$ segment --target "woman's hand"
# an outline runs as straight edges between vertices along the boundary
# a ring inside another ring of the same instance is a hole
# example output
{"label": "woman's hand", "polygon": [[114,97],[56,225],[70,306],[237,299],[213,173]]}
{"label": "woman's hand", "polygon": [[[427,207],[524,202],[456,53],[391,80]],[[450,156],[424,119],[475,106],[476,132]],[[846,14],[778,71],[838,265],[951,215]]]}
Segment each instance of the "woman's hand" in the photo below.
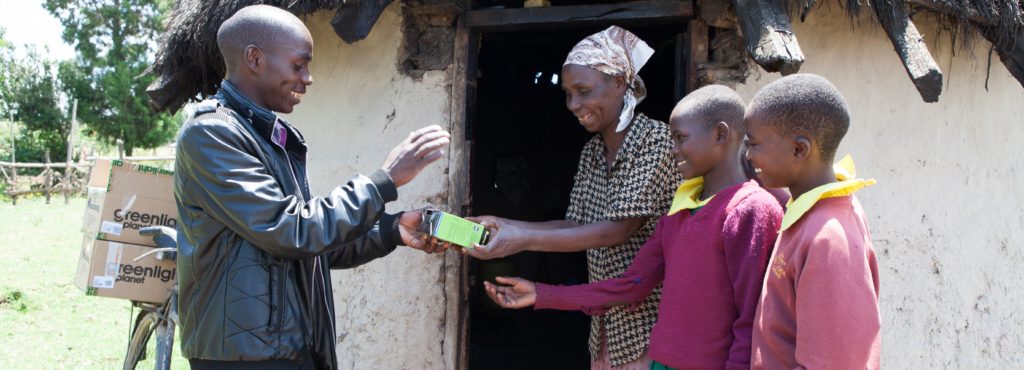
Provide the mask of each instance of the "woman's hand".
{"label": "woman's hand", "polygon": [[486,292],[491,299],[500,306],[504,308],[522,308],[531,306],[536,303],[536,286],[533,282],[520,278],[514,277],[510,278],[504,277],[497,277],[496,281],[501,284],[510,285],[508,286],[499,286],[486,281],[484,283]]}
{"label": "woman's hand", "polygon": [[491,237],[487,244],[483,245],[475,244],[473,248],[460,249],[463,253],[482,260],[487,260],[509,256],[525,250],[526,244],[525,238],[526,234],[525,230],[506,219],[493,216],[480,216],[478,217],[469,217],[468,220],[478,223],[489,229],[491,233]]}

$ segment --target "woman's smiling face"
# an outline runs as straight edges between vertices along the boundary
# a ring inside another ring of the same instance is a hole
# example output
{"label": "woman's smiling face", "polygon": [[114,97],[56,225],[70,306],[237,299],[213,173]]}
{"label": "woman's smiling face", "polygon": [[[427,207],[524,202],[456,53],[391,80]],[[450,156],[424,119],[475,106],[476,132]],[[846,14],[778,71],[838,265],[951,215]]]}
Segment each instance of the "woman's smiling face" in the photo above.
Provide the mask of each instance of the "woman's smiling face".
{"label": "woman's smiling face", "polygon": [[562,70],[562,87],[566,94],[566,106],[575,115],[579,122],[587,131],[592,133],[603,132],[616,127],[622,110],[626,87],[623,77],[610,76],[587,66],[570,64],[564,66]]}

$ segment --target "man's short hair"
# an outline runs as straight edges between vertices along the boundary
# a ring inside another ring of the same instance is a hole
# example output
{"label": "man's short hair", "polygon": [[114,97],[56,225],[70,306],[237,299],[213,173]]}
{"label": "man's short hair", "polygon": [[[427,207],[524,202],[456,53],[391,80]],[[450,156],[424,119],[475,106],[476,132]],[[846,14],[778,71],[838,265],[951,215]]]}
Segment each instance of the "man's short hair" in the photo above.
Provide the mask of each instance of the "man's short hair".
{"label": "man's short hair", "polygon": [[704,123],[706,128],[712,128],[719,122],[727,123],[729,127],[742,137],[745,132],[743,121],[745,110],[745,103],[738,93],[728,87],[721,85],[709,85],[698,89],[686,95],[673,109],[672,117],[683,114],[689,114],[694,115]]}
{"label": "man's short hair", "polygon": [[759,114],[759,119],[776,129],[782,136],[806,135],[814,139],[819,147],[819,154],[823,160],[832,161],[842,139],[848,131],[850,120],[847,103],[837,88],[823,77],[811,74],[795,74],[787,76],[768,84],[757,93],[751,101],[749,107],[750,114]]}
{"label": "man's short hair", "polygon": [[306,30],[301,20],[291,13],[283,9],[267,5],[251,5],[239,10],[219,26],[217,34],[217,43],[229,72],[241,56],[247,46],[252,45],[265,49],[272,45],[280,38],[299,27],[299,29]]}

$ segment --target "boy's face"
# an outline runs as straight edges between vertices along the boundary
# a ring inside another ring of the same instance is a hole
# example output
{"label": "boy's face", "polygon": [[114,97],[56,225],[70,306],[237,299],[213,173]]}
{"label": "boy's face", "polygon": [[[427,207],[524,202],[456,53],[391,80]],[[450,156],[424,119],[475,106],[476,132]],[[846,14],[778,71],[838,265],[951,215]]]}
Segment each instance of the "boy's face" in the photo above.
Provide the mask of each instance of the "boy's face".
{"label": "boy's face", "polygon": [[754,112],[745,118],[748,139],[747,156],[759,178],[767,188],[787,188],[797,176],[799,165],[799,158],[795,155],[796,151],[795,140],[781,135],[776,129],[765,122],[758,113]]}
{"label": "boy's face", "polygon": [[670,132],[673,143],[672,152],[676,167],[684,179],[690,179],[706,175],[718,162],[721,157],[722,148],[716,144],[716,131],[713,127],[709,127],[703,119],[694,114],[684,113],[674,114],[670,121]]}
{"label": "boy's face", "polygon": [[306,92],[306,88],[313,83],[308,64],[312,61],[313,43],[308,31],[301,29],[279,36],[279,42],[262,49],[262,63],[258,78],[260,96],[258,98],[264,106],[273,111],[283,113],[291,113]]}

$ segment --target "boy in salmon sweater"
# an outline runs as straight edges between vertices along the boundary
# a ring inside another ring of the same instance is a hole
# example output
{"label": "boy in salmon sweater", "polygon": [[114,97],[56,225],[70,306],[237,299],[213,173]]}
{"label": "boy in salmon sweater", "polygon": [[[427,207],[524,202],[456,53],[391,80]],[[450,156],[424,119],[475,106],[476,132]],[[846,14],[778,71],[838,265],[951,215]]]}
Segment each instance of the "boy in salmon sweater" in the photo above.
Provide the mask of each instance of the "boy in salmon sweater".
{"label": "boy in salmon sweater", "polygon": [[620,277],[584,285],[556,286],[538,284],[519,278],[497,277],[500,286],[485,281],[486,291],[496,303],[507,308],[520,308],[534,305],[538,309],[580,310],[598,316],[611,307],[641,302],[659,283],[664,283],[657,321],[652,330],[649,351],[655,369],[749,369],[752,324],[764,274],[782,216],[782,208],[778,201],[745,174],[740,150],[745,133],[743,122],[744,103],[735,92],[725,86],[707,86],[691,93],[676,106],[669,121],[673,145],[672,152],[678,169],[686,180],[677,190],[668,215],[660,219],[652,235],[638,252],[629,269]]}
{"label": "boy in salmon sweater", "polygon": [[879,367],[880,339],[880,318],[878,304],[879,281],[876,259],[864,213],[853,193],[875,181],[854,179],[852,161],[848,157],[836,166],[832,164],[837,147],[848,129],[850,120],[846,103],[839,91],[825,79],[814,75],[798,74],[784,77],[764,87],[751,101],[745,119],[749,137],[748,158],[766,187],[789,188],[793,200],[787,208],[763,287],[753,329],[752,367],[756,369],[875,369]]}

